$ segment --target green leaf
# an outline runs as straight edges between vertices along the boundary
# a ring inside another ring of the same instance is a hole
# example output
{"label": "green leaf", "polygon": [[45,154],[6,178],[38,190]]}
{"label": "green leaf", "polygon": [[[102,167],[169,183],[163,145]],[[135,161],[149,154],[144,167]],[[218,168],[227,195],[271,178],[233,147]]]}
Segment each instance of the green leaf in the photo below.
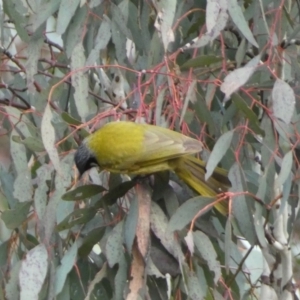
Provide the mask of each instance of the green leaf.
{"label": "green leaf", "polygon": [[[12,21],[17,21],[14,24],[17,32],[22,41],[27,42],[29,41],[29,36],[26,29],[27,22],[23,14],[19,11],[21,6],[24,11],[24,8],[23,3],[16,0],[3,0],[3,9],[4,11],[9,17]],[[19,7],[19,10],[15,9]]]}
{"label": "green leaf", "polygon": [[278,176],[275,181],[275,189],[279,188],[283,185],[290,175],[292,171],[293,161],[293,153],[294,152],[290,151],[285,154],[281,164],[281,167],[280,172]]}
{"label": "green leaf", "polygon": [[253,222],[253,217],[252,212],[250,208],[250,203],[248,206],[247,201],[255,201],[250,198],[246,196],[243,192],[247,190],[243,181],[242,177],[242,173],[237,163],[235,163],[230,170],[228,176],[231,183],[232,187],[230,191],[237,194],[233,197],[232,206],[233,210],[233,214],[237,221],[240,229],[245,238],[248,240],[251,245],[255,244],[257,239]]}
{"label": "green leaf", "polygon": [[71,55],[71,67],[72,75],[71,77],[72,81],[72,85],[74,88],[74,97],[75,103],[77,110],[78,115],[81,117],[81,122],[86,122],[88,114],[90,114],[88,96],[88,80],[87,73],[82,72],[86,70],[79,70],[84,67],[86,60],[84,52],[84,48],[82,43],[78,43],[74,48]]}
{"label": "green leaf", "polygon": [[238,47],[235,57],[237,63],[237,67],[240,67],[245,58],[245,57],[247,50],[247,45],[246,40],[247,39],[243,38],[239,46]]}
{"label": "green leaf", "polygon": [[44,216],[46,209],[48,199],[48,195],[47,194],[49,190],[49,185],[48,187],[47,181],[50,180],[50,176],[52,171],[53,170],[46,165],[42,165],[36,172],[38,176],[39,180],[39,184],[35,190],[34,199],[34,204],[36,213],[40,220],[42,220]]}
{"label": "green leaf", "polygon": [[225,229],[225,234],[224,249],[225,265],[226,269],[226,273],[229,274],[230,268],[231,257],[230,256],[231,252],[232,238],[232,232],[231,219],[228,218],[226,222]]}
{"label": "green leaf", "polygon": [[158,93],[158,95],[156,99],[155,119],[155,124],[157,124],[159,126],[163,125],[164,120],[163,119],[162,114],[164,102],[165,96],[166,88],[162,88]]}
{"label": "green leaf", "polygon": [[208,180],[213,173],[214,169],[216,168],[218,164],[224,156],[229,148],[231,144],[234,132],[232,131],[228,131],[219,138],[216,143],[211,153],[207,162],[206,169],[205,180]]}
{"label": "green leaf", "polygon": [[22,261],[17,261],[19,262],[16,262],[10,271],[10,278],[8,282],[6,283],[5,288],[5,295],[8,300],[11,299],[19,299],[20,297],[20,293],[19,289],[15,289],[17,288],[15,287],[19,285],[19,275]]}
{"label": "green leaf", "polygon": [[253,45],[258,48],[260,48],[259,47],[248,25],[247,21],[246,21],[241,8],[238,3],[237,0],[229,0],[228,5],[228,10],[232,20],[237,27],[242,33],[247,40]]}
{"label": "green leaf", "polygon": [[[253,58],[244,66],[240,68],[236,69],[231,72],[225,77],[223,82],[221,86],[221,90],[225,95],[225,100],[229,99],[231,95],[244,85],[250,78],[256,70],[256,69],[260,62],[261,57],[262,56],[258,55]],[[236,0],[231,0],[234,1]]]}
{"label": "green leaf", "polygon": [[176,9],[176,5],[177,5],[176,1],[170,0],[164,0],[166,1],[161,1],[157,3],[158,13],[156,22],[158,23],[155,25],[158,30],[161,34],[162,41],[164,46],[165,52],[167,52],[169,44],[174,41],[175,38],[172,29],[172,27],[175,15]]}
{"label": "green leaf", "polygon": [[124,242],[127,250],[130,254],[134,240],[136,233],[138,218],[138,212],[139,214],[137,197],[134,197],[130,203],[130,206],[128,214],[125,220],[124,227]]}
{"label": "green leaf", "polygon": [[95,39],[95,45],[94,47],[90,53],[86,61],[87,66],[91,65],[95,62],[96,62],[99,56],[99,53],[101,49],[105,49],[108,43],[111,38],[111,25],[110,21],[107,16],[104,15],[99,29],[97,35]]}
{"label": "green leaf", "polygon": [[127,26],[130,31],[132,35],[133,41],[135,44],[138,50],[144,51],[148,51],[145,44],[143,42],[143,38],[141,34],[141,28],[140,30],[141,25],[137,26],[136,25],[138,21],[139,25],[141,21],[140,19],[141,17],[140,6],[138,10],[136,4],[131,1],[122,1],[119,5],[119,7],[125,17],[127,21]]}
{"label": "green leaf", "polygon": [[48,268],[48,255],[46,247],[42,243],[31,250],[26,254],[26,258],[23,260],[20,271],[19,276],[20,295],[20,299],[37,299],[47,274]]}
{"label": "green leaf", "polygon": [[194,231],[193,234],[194,243],[196,247],[200,253],[202,258],[206,261],[210,270],[214,272],[214,283],[216,284],[219,280],[221,276],[221,269],[220,265],[221,265],[217,258],[217,254],[215,250],[211,241],[210,240],[207,235],[200,231]]}
{"label": "green leaf", "polygon": [[95,208],[97,209],[103,207],[103,203],[107,204],[105,205],[110,205],[116,202],[117,199],[124,196],[129,190],[135,186],[135,181],[133,180],[128,181],[124,182],[115,188],[111,190],[107,193],[95,204]]}
{"label": "green leaf", "polygon": [[78,126],[83,124],[78,120],[73,117],[67,113],[66,112],[62,112],[61,116],[60,114],[61,117],[67,124],[77,126]]}
{"label": "green leaf", "polygon": [[248,106],[242,97],[240,97],[237,93],[233,94],[231,98],[234,104],[245,116],[245,117],[249,119],[250,125],[250,126],[255,132],[256,133],[261,135],[264,136],[264,131],[260,126],[258,118],[251,108],[249,107]]}
{"label": "green leaf", "polygon": [[91,184],[88,185],[80,186],[66,193],[62,196],[62,199],[68,201],[75,201],[82,200],[88,198],[90,198],[103,192],[107,190],[103,187],[99,185]]}
{"label": "green leaf", "polygon": [[57,268],[55,280],[55,295],[58,295],[62,290],[68,274],[72,269],[76,261],[76,259],[78,248],[76,240],[71,247],[69,249],[64,255],[61,261],[59,266]]}
{"label": "green leaf", "polygon": [[91,220],[95,215],[97,211],[94,207],[90,207],[90,208],[77,209],[66,217],[63,221],[58,224],[57,223],[56,230],[59,231],[69,229],[76,225],[85,224]]}
{"label": "green leaf", "polygon": [[34,76],[37,74],[38,70],[38,61],[40,56],[39,55],[42,48],[44,42],[44,38],[42,30],[42,28],[40,28],[31,38],[28,44],[27,55],[26,64],[25,62],[26,74],[26,79],[27,83],[28,91],[33,94],[35,93],[35,80]]}
{"label": "green leaf", "polygon": [[39,4],[36,11],[35,12],[31,14],[29,23],[32,24],[33,28],[33,30],[37,30],[48,18],[58,10],[61,0],[52,0],[52,1],[42,2],[38,2]]}
{"label": "green leaf", "polygon": [[125,255],[121,255],[118,264],[118,270],[114,279],[114,287],[115,299],[122,299],[124,295],[124,290],[125,290],[128,283],[128,270],[129,266],[127,261]]}
{"label": "green leaf", "polygon": [[8,257],[11,245],[10,243],[11,241],[10,240],[3,242],[0,246],[0,265],[1,267],[7,265],[7,257]]}
{"label": "green leaf", "polygon": [[32,204],[31,200],[30,202],[26,202],[20,203],[17,204],[14,209],[4,211],[1,216],[1,217],[5,224],[7,228],[12,229],[14,229],[21,225],[27,218],[28,216],[29,210]]}
{"label": "green leaf", "polygon": [[184,103],[180,117],[179,124],[181,125],[186,113],[189,103],[190,102],[195,103],[197,99],[196,98],[196,80],[193,80],[190,84],[187,91],[186,96],[184,100]]}
{"label": "green leaf", "polygon": [[56,171],[60,174],[62,174],[60,167],[60,160],[59,158],[57,149],[55,145],[55,131],[51,121],[53,116],[49,103],[48,105],[47,103],[42,120],[41,127],[41,133],[43,141],[43,143],[48,154],[53,164]]}
{"label": "green leaf", "polygon": [[272,106],[274,114],[276,117],[282,120],[288,125],[291,121],[295,108],[295,95],[293,89],[285,82],[283,80],[277,79],[272,90],[272,101],[273,105]]}
{"label": "green leaf", "polygon": [[153,232],[158,239],[160,239],[161,244],[163,245],[165,249],[175,257],[177,257],[180,259],[184,259],[184,256],[181,250],[178,242],[174,237],[173,233],[168,232],[169,227],[168,224],[168,220],[162,209],[154,202],[152,202],[151,205],[150,224],[152,232]]}
{"label": "green leaf", "polygon": [[17,143],[23,144],[24,145],[29,149],[34,152],[40,152],[45,151],[45,149],[42,142],[38,139],[33,137],[28,137],[22,140],[20,136],[12,136],[12,140]]}
{"label": "green leaf", "polygon": [[[77,11],[73,18],[72,22],[71,22],[63,36],[64,37],[65,49],[68,58],[71,57],[73,51],[77,44],[82,43],[82,32],[83,32],[86,25],[86,20],[88,12],[87,6],[83,5],[85,6],[80,7]],[[60,0],[58,1],[61,2]]]}
{"label": "green leaf", "polygon": [[65,1],[61,1],[58,13],[57,21],[56,32],[61,35],[62,34],[64,33],[72,18],[80,2],[80,0],[63,0]]}
{"label": "green leaf", "polygon": [[109,266],[112,267],[117,263],[118,263],[122,256],[123,250],[122,242],[123,240],[122,236],[123,226],[123,221],[122,221],[117,224],[109,234],[105,247],[105,252]]}
{"label": "green leaf", "polygon": [[12,174],[3,169],[3,168],[0,164],[0,176],[1,190],[4,194],[7,200],[8,204],[11,208],[16,208],[14,207],[18,204],[18,200],[14,197],[13,192],[13,190],[14,178]]}
{"label": "green leaf", "polygon": [[78,253],[81,257],[88,256],[92,250],[94,245],[99,242],[102,238],[105,232],[106,228],[104,227],[98,227],[98,228],[91,230],[84,238],[81,245],[78,250]]}
{"label": "green leaf", "polygon": [[[28,166],[26,151],[25,147],[21,144],[16,143],[11,140],[11,154],[14,165],[18,175],[14,182],[14,191],[13,193],[15,198],[16,198],[21,202],[30,201],[32,197],[32,188],[31,175]],[[12,132],[12,136],[18,133],[15,128]]]}
{"label": "green leaf", "polygon": [[[206,290],[203,290],[203,281],[200,281],[200,277],[199,279],[196,272],[195,274],[193,271],[189,271],[187,274],[188,296],[189,294],[190,299],[195,300],[197,300],[204,299],[204,298],[206,294]],[[204,275],[201,279],[205,279]]]}
{"label": "green leaf", "polygon": [[216,129],[215,126],[211,113],[207,107],[205,102],[201,99],[197,99],[197,100],[194,104],[190,105],[193,107],[191,108],[195,110],[197,116],[202,122],[207,123],[208,127],[209,127],[209,131],[212,135],[215,134]]}
{"label": "green leaf", "polygon": [[215,64],[222,61],[223,58],[218,56],[212,55],[202,55],[188,60],[183,64],[180,66],[181,70],[184,70],[190,68],[195,68],[208,67],[213,64]]}
{"label": "green leaf", "polygon": [[92,292],[95,287],[95,285],[101,281],[101,280],[107,276],[107,264],[104,264],[101,269],[96,275],[89,285],[88,292],[84,300],[88,300],[92,299]]}
{"label": "green leaf", "polygon": [[[210,197],[205,197],[199,196],[190,199],[184,203],[177,209],[175,213],[171,218],[168,225],[168,231],[172,232],[176,230],[180,230],[184,228],[187,224],[189,224],[193,218],[200,210],[204,208],[208,205],[212,203],[215,199]],[[207,212],[207,210],[206,209],[203,213],[203,214]]]}

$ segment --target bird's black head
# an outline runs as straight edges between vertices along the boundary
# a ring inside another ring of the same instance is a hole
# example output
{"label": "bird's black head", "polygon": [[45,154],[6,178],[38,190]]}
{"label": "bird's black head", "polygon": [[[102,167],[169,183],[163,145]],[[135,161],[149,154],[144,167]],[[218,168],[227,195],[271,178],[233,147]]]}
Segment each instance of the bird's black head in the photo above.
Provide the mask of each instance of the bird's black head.
{"label": "bird's black head", "polygon": [[79,147],[76,152],[74,158],[76,166],[80,174],[80,176],[82,176],[84,172],[88,170],[93,167],[98,165],[95,155],[89,150],[84,142],[79,146]]}

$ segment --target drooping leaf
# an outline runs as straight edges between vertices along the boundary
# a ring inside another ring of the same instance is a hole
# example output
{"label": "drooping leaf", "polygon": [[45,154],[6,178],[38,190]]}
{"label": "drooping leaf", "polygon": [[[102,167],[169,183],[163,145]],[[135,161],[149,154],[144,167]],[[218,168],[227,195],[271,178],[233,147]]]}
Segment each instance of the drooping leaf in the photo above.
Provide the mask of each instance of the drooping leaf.
{"label": "drooping leaf", "polygon": [[22,140],[19,136],[12,136],[12,139],[13,141],[24,145],[29,149],[35,152],[41,152],[45,150],[45,149],[41,140],[38,139],[33,137],[28,137]]}
{"label": "drooping leaf", "polygon": [[27,77],[27,83],[28,91],[33,94],[35,92],[35,88],[34,84],[35,80],[34,76],[37,74],[38,70],[38,64],[39,54],[43,45],[44,39],[43,40],[42,30],[40,30],[33,36],[32,36],[28,44],[26,65],[25,65]]}
{"label": "drooping leaf", "polygon": [[17,33],[24,42],[28,42],[29,41],[29,37],[28,33],[26,29],[26,21],[25,16],[23,16],[21,12],[15,9],[18,5],[22,6],[23,8],[23,4],[15,0],[11,1],[12,0],[4,0],[3,3],[3,8],[4,12],[8,15],[11,20],[17,20],[19,21],[15,23]]}
{"label": "drooping leaf", "polygon": [[65,45],[66,45],[65,49],[67,56],[67,57],[71,57],[72,54],[74,49],[78,44],[82,43],[82,32],[84,29],[86,24],[86,20],[88,11],[86,6],[83,6],[78,9],[72,21],[68,27],[63,37],[64,37]]}
{"label": "drooping leaf", "polygon": [[81,118],[82,122],[85,122],[87,117],[89,113],[88,96],[88,81],[87,74],[79,70],[84,67],[86,59],[84,53],[84,49],[82,43],[78,43],[73,50],[71,56],[72,84],[75,90],[74,95],[75,103],[78,113]]}
{"label": "drooping leaf", "polygon": [[39,2],[39,4],[36,11],[30,16],[30,24],[32,24],[34,30],[38,29],[50,16],[58,10],[61,0],[53,0],[53,1],[43,2]]}
{"label": "drooping leaf", "polygon": [[184,104],[182,110],[182,112],[180,118],[179,123],[182,124],[182,122],[186,113],[189,103],[190,102],[195,103],[196,101],[196,92],[195,88],[196,86],[196,82],[194,79],[189,86],[186,96],[184,100]]}
{"label": "drooping leaf", "polygon": [[274,114],[276,117],[282,120],[286,123],[289,124],[292,118],[294,112],[295,106],[295,95],[293,89],[285,82],[283,80],[277,79],[274,85],[272,92],[272,96],[273,104],[272,106]]}
{"label": "drooping leaf", "polygon": [[66,193],[62,196],[62,199],[68,201],[75,201],[82,200],[88,198],[90,198],[107,190],[103,187],[99,185],[91,184],[88,185],[80,186]]}
{"label": "drooping leaf", "polygon": [[224,249],[224,253],[225,263],[226,273],[229,274],[230,266],[231,244],[232,246],[232,230],[231,221],[229,218],[226,222],[225,229],[225,236]]}
{"label": "drooping leaf", "polygon": [[15,208],[10,210],[7,210],[2,213],[1,217],[5,224],[7,228],[14,229],[16,228],[20,225],[26,220],[28,216],[29,210],[32,204],[31,200],[30,202],[25,202],[17,204]]}
{"label": "drooping leaf", "polygon": [[284,184],[290,175],[292,171],[293,157],[292,151],[288,151],[284,156],[281,164],[281,168],[278,176],[276,179],[275,184],[275,188],[280,188],[282,184]]}
{"label": "drooping leaf", "polygon": [[249,107],[246,103],[244,99],[237,94],[233,94],[231,97],[232,100],[235,106],[236,107],[242,112],[249,121],[249,125],[257,134],[264,135],[264,132],[262,128],[259,123],[258,116],[254,113],[253,109]]}
{"label": "drooping leaf", "polygon": [[178,259],[183,259],[183,254],[180,249],[179,243],[176,240],[173,235],[169,230],[173,230],[172,229],[168,223],[167,219],[164,213],[160,207],[152,201],[151,206],[151,210],[150,221],[152,231],[153,231],[157,238],[159,238],[162,244],[165,248],[167,250],[176,257],[180,258]]}
{"label": "drooping leaf", "polygon": [[48,199],[48,195],[47,194],[49,190],[49,185],[48,187],[47,181],[50,180],[51,170],[48,165],[44,165],[41,167],[36,171],[39,179],[39,183],[35,191],[34,198],[34,202],[35,210],[39,219],[42,220],[44,216],[46,209]]}
{"label": "drooping leaf", "polygon": [[232,18],[232,20],[242,33],[247,40],[253,45],[258,48],[260,48],[259,47],[246,21],[241,8],[236,0],[229,0],[228,6],[228,10],[231,18]]}
{"label": "drooping leaf", "polygon": [[97,61],[99,53],[100,50],[105,48],[107,45],[111,37],[111,26],[110,21],[107,16],[104,16],[96,37],[95,41],[95,45],[91,52],[90,53],[86,61],[87,66],[91,65]]}
{"label": "drooping leaf", "polygon": [[42,120],[41,127],[41,132],[43,143],[48,154],[54,166],[54,167],[59,174],[63,174],[62,173],[60,169],[60,162],[57,149],[55,146],[55,130],[51,122],[53,115],[49,104],[47,104]]}
{"label": "drooping leaf", "polygon": [[58,34],[62,34],[64,33],[72,18],[79,4],[80,0],[65,0],[67,1],[62,1],[60,4],[58,12],[57,25],[56,30]]}
{"label": "drooping leaf", "polygon": [[189,60],[185,62],[180,67],[182,70],[190,68],[197,68],[204,67],[208,67],[212,64],[214,64],[222,61],[222,57],[220,57],[212,55],[203,55],[196,57]]}
{"label": "drooping leaf", "polygon": [[175,15],[176,9],[176,1],[168,0],[161,2],[158,3],[158,12],[155,24],[154,25],[161,35],[165,51],[165,53],[168,49],[169,44],[174,41],[174,33],[172,29],[172,26]]}
{"label": "drooping leaf", "polygon": [[104,264],[100,271],[99,271],[89,285],[89,288],[86,296],[84,300],[89,300],[91,296],[91,294],[96,284],[100,282],[101,280],[107,276],[107,264]]}
{"label": "drooping leaf", "polygon": [[38,299],[38,296],[44,282],[48,269],[48,254],[45,245],[41,244],[31,250],[26,254],[26,258],[22,262],[22,263],[19,275],[20,295],[20,300],[33,299]]}
{"label": "drooping leaf", "polygon": [[123,223],[124,225],[123,220],[116,225],[110,233],[107,240],[105,247],[105,252],[109,266],[112,267],[117,263],[118,263],[122,255],[123,250],[122,243],[123,238],[122,240]]}
{"label": "drooping leaf", "polygon": [[237,163],[232,166],[229,172],[229,179],[232,185],[231,192],[236,193],[236,194],[233,198],[232,209],[233,207],[233,214],[237,221],[240,229],[243,234],[252,245],[254,245],[256,241],[256,237],[255,230],[253,223],[253,217],[252,213],[250,209],[250,205],[247,204],[247,201],[251,201],[251,198],[247,197],[244,193],[245,189],[245,184],[243,180],[241,171]]}
{"label": "drooping leaf", "polygon": [[122,183],[105,194],[98,203],[95,204],[95,208],[99,208],[103,206],[103,202],[104,203],[107,205],[113,204],[117,199],[125,195],[130,189],[134,187],[136,183],[135,182],[134,180],[130,180]]}
{"label": "drooping leaf", "polygon": [[231,95],[235,92],[247,82],[255,71],[260,61],[260,55],[257,55],[249,61],[246,65],[231,72],[225,77],[223,82],[221,86],[221,90],[225,95],[225,99],[229,99]]}
{"label": "drooping leaf", "polygon": [[193,237],[195,245],[204,260],[206,260],[207,264],[209,265],[209,269],[214,272],[214,281],[216,284],[219,280],[221,276],[221,270],[220,263],[217,258],[217,254],[209,238],[203,232],[199,231],[195,231],[194,233],[193,231]]}
{"label": "drooping leaf", "polygon": [[137,229],[139,209],[138,204],[137,197],[134,197],[130,204],[130,208],[126,219],[124,225],[124,242],[126,246],[128,252],[130,253],[136,235],[136,231]]}
{"label": "drooping leaf", "polygon": [[72,125],[77,126],[83,124],[78,120],[77,120],[71,116],[67,113],[66,112],[62,112],[61,117],[64,121],[70,125]]}
{"label": "drooping leaf", "polygon": [[[178,208],[175,213],[171,218],[168,225],[168,231],[173,232],[171,231],[179,230],[183,229],[188,223],[190,223],[193,218],[199,211],[203,209],[208,205],[212,203],[214,199],[209,197],[205,197],[200,196],[193,198],[192,198],[187,201]],[[207,212],[207,208],[203,210],[203,214]]]}
{"label": "drooping leaf", "polygon": [[59,266],[58,265],[55,280],[55,294],[58,295],[62,290],[67,276],[72,269],[76,259],[78,248],[77,242],[74,242],[72,246],[69,249],[64,255]]}
{"label": "drooping leaf", "polygon": [[[62,221],[56,226],[56,230],[59,231],[65,230],[71,228],[76,225],[84,224],[91,220],[95,215],[97,211],[94,207],[91,207],[87,208],[77,209],[70,214]],[[53,219],[56,220],[56,216],[53,216]]]}
{"label": "drooping leaf", "polygon": [[22,262],[23,261],[20,261],[15,264],[10,272],[10,278],[8,282],[6,283],[5,288],[5,295],[7,299],[8,300],[10,300],[19,299],[20,295],[20,291],[15,287],[19,284],[19,275]]}
{"label": "drooping leaf", "polygon": [[95,229],[94,229],[85,236],[80,247],[79,246],[78,252],[79,256],[88,256],[92,250],[93,246],[100,241],[105,232],[105,227],[100,227]]}
{"label": "drooping leaf", "polygon": [[[200,281],[200,279],[204,279],[204,275],[203,278],[198,278],[198,274],[192,271],[189,271],[187,275],[188,294],[191,300],[197,300],[204,299],[204,298],[206,294],[206,290],[203,290],[203,281]],[[202,282],[201,283],[201,284],[198,283]]]}
{"label": "drooping leaf", "polygon": [[219,138],[212,151],[207,162],[206,169],[205,180],[208,180],[213,173],[214,169],[216,168],[218,164],[226,153],[226,152],[229,148],[233,137],[233,131],[228,131]]}
{"label": "drooping leaf", "polygon": [[115,277],[114,284],[114,290],[116,297],[116,299],[120,299],[122,298],[124,294],[124,290],[125,290],[128,283],[127,277],[128,275],[128,264],[126,263],[126,259],[125,255],[121,255],[119,261],[118,265],[118,269],[117,273]]}

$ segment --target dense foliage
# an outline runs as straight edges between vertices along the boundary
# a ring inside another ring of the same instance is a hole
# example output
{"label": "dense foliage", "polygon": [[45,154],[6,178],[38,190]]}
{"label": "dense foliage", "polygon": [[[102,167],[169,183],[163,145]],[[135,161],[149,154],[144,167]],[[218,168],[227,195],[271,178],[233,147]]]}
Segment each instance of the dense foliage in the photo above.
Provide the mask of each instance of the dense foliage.
{"label": "dense foliage", "polygon": [[[88,1],[72,0],[3,0],[1,16],[0,149],[0,259],[0,299],[193,299],[294,299],[297,293],[298,275],[297,265],[298,239],[294,232],[297,227],[299,201],[299,161],[300,103],[298,97],[300,69],[298,59],[299,1],[211,0],[147,0],[92,0]],[[84,137],[111,120],[128,120],[168,127],[201,140],[205,146],[201,156],[207,163],[207,179],[217,166],[227,169],[232,188],[214,198],[203,197],[191,191],[173,174],[159,173],[145,180],[131,181],[129,176],[108,173],[94,168],[79,179],[74,164],[74,152]],[[208,205],[214,201],[227,201],[230,213],[225,217]]]}

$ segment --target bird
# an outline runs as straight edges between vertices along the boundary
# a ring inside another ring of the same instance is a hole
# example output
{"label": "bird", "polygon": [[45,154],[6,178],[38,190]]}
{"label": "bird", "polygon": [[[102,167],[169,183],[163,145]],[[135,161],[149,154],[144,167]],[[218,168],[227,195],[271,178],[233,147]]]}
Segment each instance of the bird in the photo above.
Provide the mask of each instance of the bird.
{"label": "bird", "polygon": [[[75,163],[80,175],[91,168],[97,166],[110,172],[131,175],[146,175],[168,170],[176,173],[178,177],[190,187],[198,193],[203,196],[215,197],[221,192],[228,188],[229,183],[226,170],[220,168],[216,168],[214,175],[205,182],[205,162],[193,155],[202,151],[204,145],[200,141],[169,129],[149,124],[141,124],[128,121],[115,121],[106,124],[84,139],[76,152],[74,157]],[[220,211],[224,216],[227,212],[227,203],[221,202],[215,205],[216,209]]]}

